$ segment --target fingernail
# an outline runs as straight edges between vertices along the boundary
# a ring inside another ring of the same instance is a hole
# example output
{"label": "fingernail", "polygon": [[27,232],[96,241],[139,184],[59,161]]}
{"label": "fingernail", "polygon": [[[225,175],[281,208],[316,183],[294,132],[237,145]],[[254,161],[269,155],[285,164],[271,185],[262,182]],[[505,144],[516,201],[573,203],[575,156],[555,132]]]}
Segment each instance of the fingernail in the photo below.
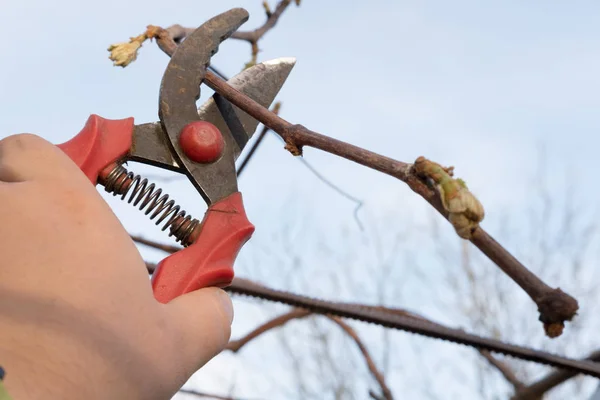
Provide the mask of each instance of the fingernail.
{"label": "fingernail", "polygon": [[230,297],[224,290],[220,289],[218,289],[218,294],[219,300],[222,304],[222,308],[225,313],[228,317],[229,319],[231,325],[234,317],[234,313],[232,301]]}

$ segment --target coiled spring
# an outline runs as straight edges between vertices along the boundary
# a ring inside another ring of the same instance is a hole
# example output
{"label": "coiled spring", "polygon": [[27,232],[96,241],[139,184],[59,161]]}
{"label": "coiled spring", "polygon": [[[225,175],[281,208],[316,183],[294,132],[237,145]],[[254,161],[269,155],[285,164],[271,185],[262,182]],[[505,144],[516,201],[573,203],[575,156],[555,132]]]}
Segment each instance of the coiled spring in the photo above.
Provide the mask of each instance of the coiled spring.
{"label": "coiled spring", "polygon": [[113,194],[113,196],[120,195],[123,201],[130,192],[128,203],[138,206],[141,211],[146,207],[145,215],[152,213],[149,218],[152,220],[160,215],[156,222],[157,226],[170,216],[161,230],[164,231],[170,227],[169,236],[175,236],[176,240],[186,247],[190,245],[193,241],[191,235],[200,223],[197,219],[193,218],[189,215],[176,204],[174,200],[169,200],[169,195],[165,193],[161,197],[162,189],[156,187],[154,183],[149,184],[147,179],[128,171],[122,165],[116,165],[107,175],[101,178],[101,182],[104,186],[106,191]]}

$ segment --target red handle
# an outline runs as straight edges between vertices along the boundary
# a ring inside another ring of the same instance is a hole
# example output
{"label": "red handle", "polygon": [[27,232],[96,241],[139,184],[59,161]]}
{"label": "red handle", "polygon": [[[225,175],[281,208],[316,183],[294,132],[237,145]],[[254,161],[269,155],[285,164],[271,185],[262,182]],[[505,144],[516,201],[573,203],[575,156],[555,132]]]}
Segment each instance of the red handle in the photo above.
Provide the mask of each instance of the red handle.
{"label": "red handle", "polygon": [[[193,244],[169,256],[160,262],[152,278],[152,285],[156,300],[166,303],[183,294],[208,286],[224,287],[230,284],[234,276],[233,264],[241,248],[251,237],[255,228],[248,220],[244,208],[241,193],[236,192],[209,207],[200,227],[200,233]],[[79,134],[69,141],[58,145],[80,168],[95,186],[102,170],[125,156],[131,148],[133,137],[133,118],[110,120],[92,114]]]}
{"label": "red handle", "polygon": [[115,120],[105,119],[93,113],[88,119],[83,129],[73,138],[69,141],[62,144],[58,145],[80,168],[92,183],[96,185],[100,173],[104,168],[126,155],[131,148],[133,137],[134,119],[130,118]]}
{"label": "red handle", "polygon": [[254,225],[248,221],[244,208],[241,193],[236,192],[209,207],[202,222],[200,233],[195,242],[188,247],[173,254],[164,259],[158,266],[152,278],[152,282],[155,298],[162,303],[166,303],[181,295],[205,287],[212,286],[225,287],[232,283],[234,275],[233,265],[241,248],[251,237],[255,229]]}

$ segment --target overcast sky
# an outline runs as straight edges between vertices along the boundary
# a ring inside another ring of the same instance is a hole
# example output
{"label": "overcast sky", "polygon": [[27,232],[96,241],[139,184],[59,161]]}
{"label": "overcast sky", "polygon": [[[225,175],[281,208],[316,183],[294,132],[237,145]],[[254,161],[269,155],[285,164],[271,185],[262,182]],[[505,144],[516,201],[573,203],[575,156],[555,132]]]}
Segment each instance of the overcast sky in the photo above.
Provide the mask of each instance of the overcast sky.
{"label": "overcast sky", "polygon": [[[579,186],[582,195],[573,200],[585,215],[595,216],[600,189],[596,183],[600,120],[600,55],[600,3],[593,1],[507,1],[499,3],[468,1],[302,1],[301,7],[290,6],[275,29],[260,42],[259,61],[285,56],[297,57],[297,63],[278,99],[283,103],[281,115],[289,121],[409,163],[421,155],[447,165],[451,164],[485,206],[486,216],[483,226],[495,235],[502,212],[525,213],[542,148],[546,158],[546,172],[558,193],[567,188],[565,180]],[[241,29],[254,29],[265,20],[260,1],[143,0],[83,2],[79,1],[0,0],[0,51],[3,61],[0,65],[0,138],[19,132],[33,132],[59,144],[78,133],[91,112],[112,119],[134,116],[138,123],[158,120],[157,98],[161,76],[169,59],[152,43],[145,43],[136,62],[124,69],[111,66],[106,47],[142,33],[148,24],[197,26],[209,18],[232,7],[245,7],[252,17]],[[342,223],[359,236],[359,227],[351,220],[355,205],[316,178],[304,165],[284,151],[279,138],[269,135],[239,181],[249,216],[258,228],[249,247],[267,244],[280,228],[282,215],[296,214],[309,220],[299,236],[300,241],[318,231],[342,247],[344,240],[335,236]],[[429,207],[400,182],[347,161],[306,148],[305,159],[339,187],[364,203],[360,217],[395,215],[419,223],[427,223],[432,215]],[[248,44],[231,40],[222,45],[212,64],[231,77],[239,71],[250,56]],[[128,230],[166,243],[169,239],[131,207],[110,198],[110,202]],[[161,185],[199,219],[206,207],[187,181],[182,180]],[[252,320],[245,320],[239,304],[233,336],[241,334],[252,325]],[[218,363],[223,369],[236,359],[225,354]],[[157,260],[163,255],[143,249],[146,258]],[[136,171],[169,175],[136,165]],[[448,226],[443,224],[444,234],[453,234]],[[212,92],[203,87],[203,99]]]}

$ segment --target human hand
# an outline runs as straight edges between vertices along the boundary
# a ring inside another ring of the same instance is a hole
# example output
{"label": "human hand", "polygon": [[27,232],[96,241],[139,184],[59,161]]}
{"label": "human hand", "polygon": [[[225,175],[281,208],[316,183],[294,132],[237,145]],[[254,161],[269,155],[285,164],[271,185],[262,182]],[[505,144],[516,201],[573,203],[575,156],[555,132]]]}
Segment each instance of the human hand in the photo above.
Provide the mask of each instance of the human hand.
{"label": "human hand", "polygon": [[15,400],[46,399],[169,399],[189,377],[223,349],[229,341],[233,311],[230,297],[220,288],[206,288],[186,294],[165,305],[155,300],[144,262],[132,240],[108,205],[81,171],[59,148],[34,135],[24,134],[0,139],[0,307],[0,364],[6,370],[5,387]]}

